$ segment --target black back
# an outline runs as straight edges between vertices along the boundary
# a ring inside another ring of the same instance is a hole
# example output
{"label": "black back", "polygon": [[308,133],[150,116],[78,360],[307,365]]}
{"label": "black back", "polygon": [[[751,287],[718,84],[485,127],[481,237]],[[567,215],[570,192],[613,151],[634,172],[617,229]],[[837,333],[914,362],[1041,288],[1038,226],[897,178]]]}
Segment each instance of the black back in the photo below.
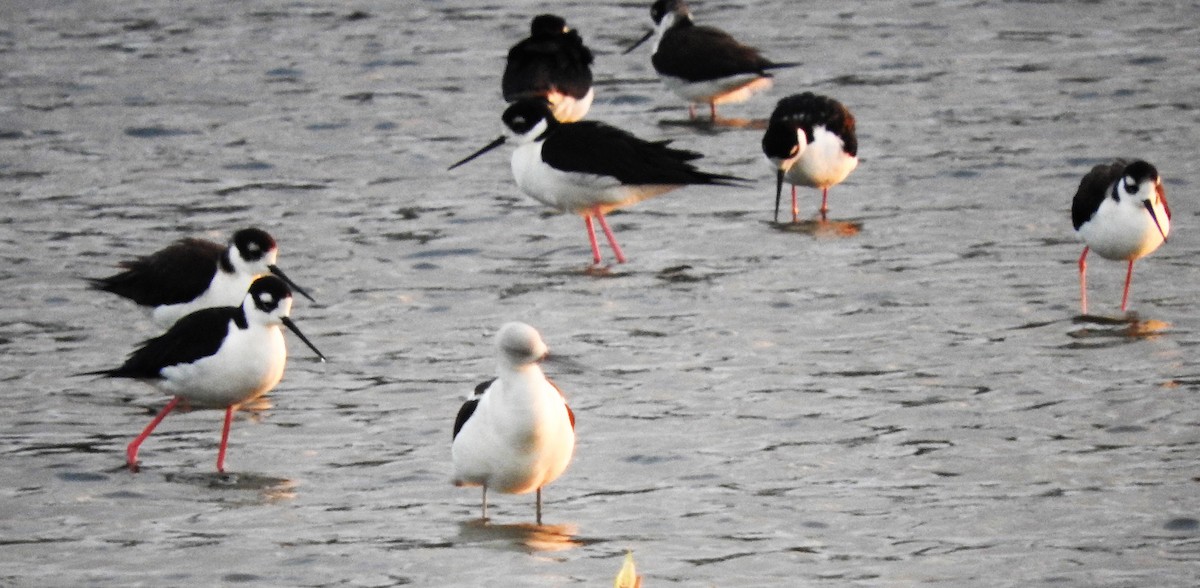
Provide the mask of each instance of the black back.
{"label": "black back", "polygon": [[623,130],[596,121],[582,121],[554,125],[547,133],[541,153],[544,162],[557,170],[610,176],[627,185],[651,185],[729,184],[742,178],[700,171],[690,162],[701,157],[699,153],[671,148],[667,141],[645,141]]}
{"label": "black back", "polygon": [[583,43],[578,33],[573,30],[564,32],[566,25],[565,20],[555,15],[542,14],[532,20],[530,37],[519,42],[510,49],[505,70],[502,78],[502,92],[506,101],[511,102],[530,96],[545,96],[555,90],[578,99],[584,97],[591,88],[593,79],[590,67],[593,61],[593,54]]}
{"label": "black back", "polygon": [[478,404],[479,400],[496,379],[494,378],[481,383],[476,386],[472,395],[460,408],[456,417],[453,429],[452,439],[457,437],[457,435],[465,424],[473,414]]}
{"label": "black back", "polygon": [[803,129],[809,144],[814,140],[813,129],[818,126],[822,126],[842,139],[844,151],[852,156],[857,156],[857,141],[855,129],[855,118],[845,106],[836,100],[809,92],[781,98],[772,114],[762,141],[763,152],[769,157],[789,158],[796,143],[796,130]]}
{"label": "black back", "polygon": [[89,279],[91,286],[96,289],[110,292],[132,300],[139,305],[152,306],[183,303],[192,300],[207,288],[226,250],[225,246],[205,240],[189,238],[182,239],[163,249],[150,255],[119,263],[124,271],[105,278]]}
{"label": "black back", "polygon": [[689,82],[709,81],[736,75],[754,73],[769,77],[767,70],[782,67],[788,67],[795,64],[777,64],[762,56],[757,49],[742,44],[725,32],[712,27],[695,25],[689,18],[680,19],[664,33],[656,52],[651,57],[652,66],[661,74],[677,77]]}
{"label": "black back", "polygon": [[162,369],[174,365],[191,363],[216,353],[226,337],[231,321],[241,328],[246,326],[246,319],[241,307],[214,307],[199,310],[189,314],[179,320],[164,334],[146,341],[130,355],[123,365],[115,369],[89,373],[120,378],[155,379],[160,378]]}

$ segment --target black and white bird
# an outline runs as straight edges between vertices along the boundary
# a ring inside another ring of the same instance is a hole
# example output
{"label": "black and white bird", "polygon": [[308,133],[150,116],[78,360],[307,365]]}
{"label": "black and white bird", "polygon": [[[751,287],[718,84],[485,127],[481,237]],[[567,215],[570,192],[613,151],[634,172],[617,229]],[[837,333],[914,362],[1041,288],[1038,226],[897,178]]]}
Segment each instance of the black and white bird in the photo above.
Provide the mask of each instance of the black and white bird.
{"label": "black and white bird", "polygon": [[777,223],[783,183],[785,180],[792,185],[792,223],[798,222],[797,185],[822,189],[821,220],[827,219],[827,197],[829,188],[841,182],[856,168],[858,163],[854,116],[842,103],[828,97],[806,92],[781,99],[777,104],[769,120],[762,142],[763,151],[776,173],[775,219]]}
{"label": "black and white bird", "polygon": [[695,24],[685,0],[656,0],[649,11],[656,27],[626,50],[626,55],[654,36],[651,61],[667,88],[689,102],[689,116],[695,119],[695,104],[709,104],[712,120],[717,120],[716,105],[746,101],[752,94],[772,87],[772,75],[769,70],[796,66],[796,63],[776,63],[762,56],[757,49],[744,45],[720,29]]}
{"label": "black and white bird", "polygon": [[295,291],[312,301],[311,296],[293,282],[277,267],[278,247],[272,236],[261,229],[248,228],[237,231],[227,246],[193,237],[182,239],[152,254],[117,264],[124,270],[109,277],[89,279],[92,287],[127,298],[139,305],[151,307],[151,319],[163,326],[169,326],[182,317],[201,308],[240,305],[251,282],[258,276],[270,273],[280,277]]}
{"label": "black and white bird", "polygon": [[512,494],[537,493],[536,523],[542,523],[542,488],[556,479],[565,471],[572,457],[575,443],[574,416],[559,388],[545,376],[539,364],[548,354],[548,348],[535,328],[523,323],[511,322],[502,326],[495,338],[498,358],[497,377],[479,385],[458,412],[453,429],[452,454],[453,470],[452,481],[455,486],[482,486],[482,518],[487,520],[487,493],[489,489]]}
{"label": "black and white bird", "polygon": [[590,67],[593,61],[593,54],[583,43],[578,33],[567,26],[563,18],[550,14],[542,14],[532,19],[530,36],[510,48],[502,80],[502,91],[505,100],[510,103],[524,98],[542,97],[550,103],[555,117],[564,123],[582,119],[587,113],[594,98],[593,79]]}
{"label": "black and white bird", "polygon": [[[513,175],[519,187],[536,200],[559,211],[579,214],[584,217],[595,264],[602,262],[592,218],[600,224],[619,263],[624,263],[626,259],[605,219],[606,213],[688,185],[734,185],[742,178],[700,171],[690,162],[701,157],[699,153],[671,148],[668,141],[646,141],[618,128],[596,121],[560,123],[552,115],[546,102],[540,99],[524,99],[509,106],[503,114],[503,122],[515,136],[518,146],[513,153],[511,163]],[[455,168],[504,143],[507,137],[503,135],[449,168]]]}
{"label": "black and white bird", "polygon": [[1082,313],[1087,315],[1086,258],[1090,249],[1104,258],[1114,260],[1127,260],[1128,265],[1121,306],[1122,312],[1126,311],[1134,261],[1151,253],[1166,241],[1170,231],[1170,210],[1160,176],[1156,168],[1146,161],[1117,159],[1111,163],[1096,166],[1082,178],[1072,203],[1072,221],[1077,234],[1086,243],[1078,262]]}
{"label": "black and white bird", "polygon": [[240,405],[264,395],[276,386],[283,376],[287,355],[285,341],[279,325],[287,326],[324,361],[324,357],[288,317],[292,303],[292,294],[286,283],[276,276],[264,276],[252,282],[239,307],[214,307],[202,309],[183,317],[162,335],[144,342],[120,367],[82,374],[145,380],[173,397],[142,432],[127,446],[127,464],[136,472],[138,448],[161,421],[182,401],[191,408],[225,408],[225,418],[217,461],[217,471],[223,472],[228,437],[233,415]]}

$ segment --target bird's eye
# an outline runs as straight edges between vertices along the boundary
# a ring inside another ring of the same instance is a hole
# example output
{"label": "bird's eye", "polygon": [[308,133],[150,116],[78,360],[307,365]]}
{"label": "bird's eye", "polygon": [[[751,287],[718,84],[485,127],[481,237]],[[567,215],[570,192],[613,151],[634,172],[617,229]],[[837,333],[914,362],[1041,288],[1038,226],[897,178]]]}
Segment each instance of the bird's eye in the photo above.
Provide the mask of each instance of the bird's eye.
{"label": "bird's eye", "polygon": [[1131,194],[1135,194],[1139,191],[1139,187],[1134,178],[1130,177],[1125,177],[1125,183],[1126,191]]}

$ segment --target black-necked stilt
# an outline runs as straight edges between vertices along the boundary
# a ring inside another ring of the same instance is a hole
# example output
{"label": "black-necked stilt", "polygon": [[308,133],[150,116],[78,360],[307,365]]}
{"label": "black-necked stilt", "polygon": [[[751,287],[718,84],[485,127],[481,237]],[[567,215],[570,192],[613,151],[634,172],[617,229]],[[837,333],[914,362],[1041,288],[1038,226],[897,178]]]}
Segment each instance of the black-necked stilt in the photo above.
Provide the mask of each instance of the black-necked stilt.
{"label": "black-necked stilt", "polygon": [[163,326],[169,326],[182,317],[201,308],[240,305],[251,282],[260,275],[271,273],[281,278],[295,291],[312,301],[311,296],[288,278],[276,265],[278,248],[273,237],[261,229],[247,228],[236,232],[228,245],[192,238],[182,239],[155,253],[118,264],[124,271],[105,278],[88,279],[93,288],[110,292],[129,299],[139,305],[153,307],[151,313],[153,320]]}
{"label": "black-necked stilt", "polygon": [[[743,178],[700,171],[690,162],[701,157],[698,153],[668,147],[668,141],[644,141],[620,129],[595,121],[560,123],[552,115],[546,102],[540,99],[525,99],[512,104],[503,114],[503,121],[514,134],[519,145],[514,151],[511,162],[513,174],[518,185],[524,192],[540,202],[561,211],[579,214],[584,217],[595,264],[600,264],[601,258],[592,219],[596,219],[602,228],[619,263],[627,261],[604,217],[607,212],[688,185],[732,185]],[[507,137],[502,136],[449,168],[455,168],[504,143]]]}
{"label": "black-necked stilt", "polygon": [[769,70],[799,65],[795,63],[775,63],[762,56],[757,49],[742,44],[723,31],[712,27],[695,25],[685,0],[657,0],[651,7],[651,15],[656,27],[624,52],[629,53],[653,36],[652,64],[668,88],[689,102],[689,116],[695,118],[695,104],[708,103],[713,120],[717,119],[716,104],[746,101],[753,93],[769,88],[773,83]]}
{"label": "black-necked stilt", "polygon": [[572,457],[575,442],[574,416],[559,388],[545,376],[538,363],[548,355],[548,348],[535,328],[523,323],[511,322],[502,326],[495,339],[498,355],[497,378],[479,385],[457,413],[452,440],[453,482],[456,486],[482,486],[482,518],[487,519],[487,492],[489,488],[505,493],[520,494],[537,491],[536,523],[541,524],[542,488],[556,479],[564,472]]}
{"label": "black-necked stilt", "polygon": [[594,62],[592,53],[583,43],[578,33],[567,26],[564,19],[556,15],[542,14],[532,19],[530,36],[513,46],[508,53],[507,63],[502,79],[502,90],[505,100],[511,103],[523,98],[542,97],[550,103],[555,117],[562,122],[572,122],[582,119],[590,108],[594,95],[590,65]]}
{"label": "black-necked stilt", "polygon": [[1134,261],[1154,251],[1165,242],[1170,231],[1170,211],[1159,173],[1154,166],[1142,160],[1129,161],[1117,158],[1113,163],[1097,165],[1083,177],[1072,203],[1072,222],[1085,247],[1079,259],[1080,288],[1082,313],[1087,315],[1086,276],[1086,258],[1090,249],[1106,259],[1129,261],[1120,310],[1126,311]]}
{"label": "black-necked stilt", "polygon": [[776,171],[776,186],[775,221],[777,222],[783,182],[788,181],[792,186],[792,223],[798,222],[798,207],[796,195],[796,184],[822,189],[821,219],[826,219],[828,189],[844,180],[858,165],[854,115],[842,104],[831,98],[806,92],[780,99],[771,116],[762,141],[763,151]]}
{"label": "black-necked stilt", "polygon": [[287,326],[324,361],[324,357],[288,317],[292,303],[292,294],[286,283],[277,276],[264,276],[252,282],[240,307],[214,307],[202,309],[183,317],[162,335],[144,342],[121,367],[82,374],[147,380],[173,397],[144,430],[127,447],[128,466],[136,472],[138,448],[159,423],[182,401],[194,408],[225,408],[225,416],[216,469],[223,473],[227,442],[233,414],[241,404],[264,395],[278,384],[282,377],[286,362],[286,346],[279,325]]}

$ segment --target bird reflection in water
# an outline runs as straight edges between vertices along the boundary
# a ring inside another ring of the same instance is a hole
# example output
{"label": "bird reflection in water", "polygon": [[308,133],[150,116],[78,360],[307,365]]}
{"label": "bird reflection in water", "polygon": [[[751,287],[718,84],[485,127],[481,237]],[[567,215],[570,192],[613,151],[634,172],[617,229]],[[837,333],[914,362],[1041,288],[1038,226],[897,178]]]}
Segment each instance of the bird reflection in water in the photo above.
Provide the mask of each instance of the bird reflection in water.
{"label": "bird reflection in water", "polygon": [[1116,344],[1138,340],[1154,339],[1160,336],[1172,326],[1169,322],[1153,319],[1141,319],[1135,312],[1130,312],[1124,317],[1105,317],[1093,315],[1077,315],[1074,320],[1075,324],[1091,325],[1069,332],[1070,337],[1081,340],[1091,340],[1096,343],[1109,342]]}
{"label": "bird reflection in water", "polygon": [[476,544],[494,544],[498,549],[521,551],[532,553],[561,552],[583,545],[582,541],[575,539],[579,529],[573,524],[541,525],[527,523],[509,524],[493,524],[481,519],[475,519],[461,524],[457,543]]}
{"label": "bird reflection in water", "polygon": [[819,238],[843,238],[856,236],[861,232],[862,222],[827,220],[814,219],[795,222],[776,222],[770,223],[775,229],[782,232],[803,234]]}

